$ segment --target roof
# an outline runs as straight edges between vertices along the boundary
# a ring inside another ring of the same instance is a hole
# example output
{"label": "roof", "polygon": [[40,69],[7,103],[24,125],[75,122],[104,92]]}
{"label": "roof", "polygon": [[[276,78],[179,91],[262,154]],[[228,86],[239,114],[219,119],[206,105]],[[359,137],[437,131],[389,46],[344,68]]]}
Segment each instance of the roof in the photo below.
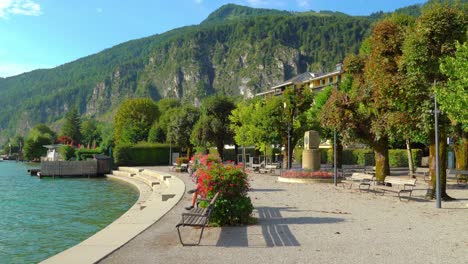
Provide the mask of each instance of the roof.
{"label": "roof", "polygon": [[318,77],[324,74],[320,73],[305,72],[292,78],[287,80],[284,82],[280,84],[270,88],[271,89],[273,89],[299,83],[303,83],[310,80]]}
{"label": "roof", "polygon": [[44,145],[42,146],[48,149],[56,149],[64,145],[62,144],[55,144],[51,145]]}

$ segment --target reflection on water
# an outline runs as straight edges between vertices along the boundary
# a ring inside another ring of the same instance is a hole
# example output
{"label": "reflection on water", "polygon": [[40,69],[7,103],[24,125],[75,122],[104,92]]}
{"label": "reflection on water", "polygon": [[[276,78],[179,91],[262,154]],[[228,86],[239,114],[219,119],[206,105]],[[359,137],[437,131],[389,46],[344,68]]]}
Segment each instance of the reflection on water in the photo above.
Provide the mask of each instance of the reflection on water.
{"label": "reflection on water", "polygon": [[81,242],[109,224],[130,208],[136,201],[138,197],[138,191],[131,186],[124,183],[103,178],[95,179],[58,179],[47,178],[39,179],[26,173],[31,165],[9,161],[1,161],[0,166],[0,263],[36,263]]}

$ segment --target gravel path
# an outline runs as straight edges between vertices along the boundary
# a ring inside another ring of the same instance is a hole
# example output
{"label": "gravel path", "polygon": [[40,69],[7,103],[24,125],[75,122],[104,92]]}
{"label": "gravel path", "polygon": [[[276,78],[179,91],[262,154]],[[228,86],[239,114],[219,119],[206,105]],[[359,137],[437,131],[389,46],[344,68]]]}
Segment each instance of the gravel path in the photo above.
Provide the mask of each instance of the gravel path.
{"label": "gravel path", "polygon": [[[459,200],[442,204],[443,209],[436,209],[435,202],[422,200],[425,190],[417,190],[413,192],[415,199],[409,202],[400,202],[393,192],[379,197],[371,193],[360,193],[355,190],[336,188],[331,184],[294,184],[277,182],[275,176],[259,174],[251,174],[251,185],[253,189],[249,194],[255,207],[254,214],[259,219],[257,225],[237,227],[206,228],[200,247],[182,247],[179,243],[175,225],[179,222],[183,207],[190,203],[190,195],[186,195],[175,207],[158,222],[117,251],[105,259],[101,263],[348,263],[468,263],[468,188],[459,188],[449,184],[448,194]],[[185,238],[197,239],[200,230],[186,227]],[[182,173],[177,175],[186,182],[187,190],[193,186],[187,174]],[[422,189],[426,186],[421,183],[417,189]],[[159,171],[168,169],[159,167],[154,169]]]}

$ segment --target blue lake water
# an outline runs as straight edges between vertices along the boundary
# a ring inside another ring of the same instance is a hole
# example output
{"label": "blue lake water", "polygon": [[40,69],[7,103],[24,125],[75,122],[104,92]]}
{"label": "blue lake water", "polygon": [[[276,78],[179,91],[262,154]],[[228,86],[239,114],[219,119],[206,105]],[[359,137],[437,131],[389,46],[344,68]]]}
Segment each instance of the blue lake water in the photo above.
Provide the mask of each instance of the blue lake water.
{"label": "blue lake water", "polygon": [[27,173],[27,169],[34,168],[30,164],[11,161],[0,161],[0,263],[36,263],[79,243],[105,227],[127,211],[138,199],[138,191],[131,186],[124,183],[103,178],[95,179],[58,179],[46,178],[40,179]]}

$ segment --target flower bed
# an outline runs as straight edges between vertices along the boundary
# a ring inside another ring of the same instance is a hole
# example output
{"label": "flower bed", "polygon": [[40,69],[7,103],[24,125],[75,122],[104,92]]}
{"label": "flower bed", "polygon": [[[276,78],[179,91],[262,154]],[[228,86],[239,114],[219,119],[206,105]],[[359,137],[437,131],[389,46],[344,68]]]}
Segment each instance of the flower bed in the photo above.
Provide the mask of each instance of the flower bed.
{"label": "flower bed", "polygon": [[[281,173],[281,176],[277,177],[279,182],[298,183],[334,183],[334,175],[332,172],[322,171],[299,170],[289,170]],[[341,177],[337,177],[337,182],[341,182]]]}

